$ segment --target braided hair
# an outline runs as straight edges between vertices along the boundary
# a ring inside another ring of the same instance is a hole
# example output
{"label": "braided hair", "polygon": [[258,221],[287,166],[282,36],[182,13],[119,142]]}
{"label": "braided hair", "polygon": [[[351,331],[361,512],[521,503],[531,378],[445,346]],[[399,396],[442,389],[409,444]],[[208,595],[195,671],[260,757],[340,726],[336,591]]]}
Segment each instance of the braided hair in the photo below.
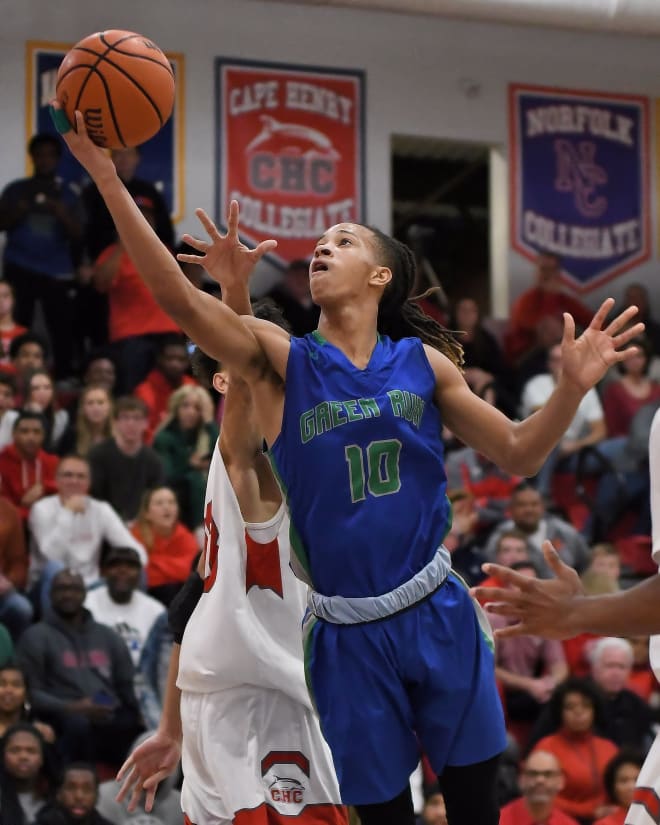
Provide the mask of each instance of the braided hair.
{"label": "braided hair", "polygon": [[379,305],[377,325],[380,333],[388,336],[395,341],[405,337],[418,337],[423,342],[444,354],[454,365],[461,368],[463,363],[463,349],[452,332],[424,313],[415,301],[410,295],[416,279],[416,262],[413,252],[408,246],[373,227],[365,226],[374,236],[378,252],[382,257],[382,263],[392,271],[392,279],[386,287]]}

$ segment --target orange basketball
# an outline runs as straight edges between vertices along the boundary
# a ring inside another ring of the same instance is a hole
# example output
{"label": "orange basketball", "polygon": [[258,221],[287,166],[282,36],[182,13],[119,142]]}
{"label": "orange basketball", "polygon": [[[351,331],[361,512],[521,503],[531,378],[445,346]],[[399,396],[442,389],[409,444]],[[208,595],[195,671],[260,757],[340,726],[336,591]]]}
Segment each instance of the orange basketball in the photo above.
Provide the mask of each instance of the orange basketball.
{"label": "orange basketball", "polygon": [[117,30],[109,30],[93,34],[81,40],[66,54],[58,70],[56,95],[70,123],[74,124],[74,112],[79,109],[83,115],[89,136],[100,146],[111,148],[133,147],[143,143],[156,134],[169,118],[173,108],[175,87],[173,71],[165,54],[149,39],[133,32]]}

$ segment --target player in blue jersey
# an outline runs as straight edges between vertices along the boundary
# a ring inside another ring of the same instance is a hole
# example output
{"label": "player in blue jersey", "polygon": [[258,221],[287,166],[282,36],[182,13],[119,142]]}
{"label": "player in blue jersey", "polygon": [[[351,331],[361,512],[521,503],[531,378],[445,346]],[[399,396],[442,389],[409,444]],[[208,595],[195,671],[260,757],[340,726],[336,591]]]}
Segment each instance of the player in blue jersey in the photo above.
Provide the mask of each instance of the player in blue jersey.
{"label": "player in blue jersey", "polygon": [[[270,324],[236,316],[230,309],[191,285],[140,213],[105,154],[86,137],[82,116],[77,115],[76,130],[64,134],[69,147],[91,176],[107,204],[123,244],[159,303],[206,352],[241,374],[250,383],[271,459],[290,508],[295,571],[312,585],[305,634],[308,683],[332,752],[344,802],[357,806],[363,825],[412,825],[414,819],[407,779],[423,748],[441,779],[450,825],[496,825],[499,817],[494,790],[497,759],[505,744],[502,712],[496,690],[490,636],[462,582],[451,572],[449,555],[441,543],[450,525],[440,432],[445,423],[459,438],[513,474],[534,475],[570,423],[583,396],[612,365],[634,354],[634,348],[623,349],[644,327],[630,322],[637,310],[630,307],[604,327],[614,301],[604,301],[587,330],[576,340],[573,318],[565,314],[562,377],[547,405],[523,422],[513,422],[470,391],[460,372],[460,350],[452,336],[408,300],[415,278],[414,257],[407,247],[371,228],[347,223],[332,227],[316,242],[310,272],[311,297],[322,308],[318,331],[298,340]],[[226,237],[198,210],[210,241],[186,238],[199,252],[199,262],[210,270],[234,267],[245,256],[258,256],[276,244],[266,240],[251,252],[238,239],[238,205],[232,202]]]}

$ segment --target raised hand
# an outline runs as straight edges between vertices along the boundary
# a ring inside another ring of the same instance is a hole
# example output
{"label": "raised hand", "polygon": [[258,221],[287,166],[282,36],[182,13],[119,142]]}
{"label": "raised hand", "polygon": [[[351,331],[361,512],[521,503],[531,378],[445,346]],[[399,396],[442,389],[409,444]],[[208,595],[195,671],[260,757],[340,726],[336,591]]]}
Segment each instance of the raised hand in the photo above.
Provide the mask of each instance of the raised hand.
{"label": "raised hand", "polygon": [[631,305],[615,318],[603,330],[603,325],[614,304],[614,299],[608,298],[601,305],[588,327],[579,338],[575,339],[575,325],[573,317],[568,313],[564,313],[564,333],[562,341],[562,379],[570,381],[584,393],[601,379],[612,365],[626,360],[636,354],[637,347],[622,348],[632,340],[644,332],[644,323],[639,323],[627,328],[630,321],[634,318],[638,311],[637,307]]}
{"label": "raised hand", "polygon": [[58,101],[53,100],[50,107],[52,119],[58,131],[62,136],[71,152],[96,183],[105,178],[116,176],[116,169],[107,151],[95,144],[88,136],[83,116],[80,111],[75,111],[75,122],[72,127]]}
{"label": "raised hand", "polygon": [[180,759],[181,751],[179,742],[174,738],[158,730],[134,750],[121,767],[117,775],[117,781],[123,783],[116,798],[120,803],[128,798],[128,811],[132,812],[136,810],[143,792],[145,793],[145,811],[150,812],[153,807],[156,793],[159,783],[176,770]]}
{"label": "raised hand", "polygon": [[227,223],[228,231],[224,237],[203,209],[196,209],[195,213],[205,229],[210,240],[205,241],[185,233],[182,239],[200,253],[199,255],[185,254],[178,254],[177,259],[182,262],[196,264],[202,266],[224,291],[237,287],[244,288],[255,266],[262,257],[277,246],[277,240],[263,240],[255,249],[251,249],[241,242],[238,234],[239,208],[237,201],[233,200],[230,204]]}
{"label": "raised hand", "polygon": [[544,541],[543,546],[544,557],[556,577],[552,579],[530,578],[508,568],[493,564],[484,564],[484,571],[495,576],[506,585],[502,588],[472,588],[471,593],[477,600],[488,600],[488,611],[519,620],[516,624],[497,629],[494,634],[498,637],[529,635],[558,639],[570,638],[578,632],[572,625],[572,607],[575,601],[584,595],[580,580],[575,570],[562,562],[550,541]]}

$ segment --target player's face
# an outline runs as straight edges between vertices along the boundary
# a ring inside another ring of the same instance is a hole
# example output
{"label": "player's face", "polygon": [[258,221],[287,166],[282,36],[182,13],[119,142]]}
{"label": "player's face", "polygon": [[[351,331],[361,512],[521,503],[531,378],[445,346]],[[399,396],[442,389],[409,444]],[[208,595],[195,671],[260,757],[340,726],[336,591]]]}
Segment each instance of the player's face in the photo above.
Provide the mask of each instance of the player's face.
{"label": "player's face", "polygon": [[640,772],[639,766],[633,763],[624,763],[619,768],[616,773],[614,784],[614,795],[619,805],[626,810],[630,807],[633,799],[635,785]]}
{"label": "player's face", "polygon": [[93,774],[89,770],[81,769],[72,769],[67,772],[65,779],[57,794],[58,801],[75,821],[83,821],[95,807],[97,796],[97,789]]}
{"label": "player's face", "polygon": [[343,223],[330,228],[317,242],[309,268],[310,290],[314,302],[322,306],[359,298],[366,295],[370,280],[375,273],[384,268],[378,265],[374,237],[368,229],[357,224]]}
{"label": "player's face", "polygon": [[563,725],[569,732],[576,733],[586,733],[592,729],[594,720],[594,709],[591,700],[582,694],[575,692],[568,692],[564,698],[562,710],[562,721]]}
{"label": "player's face", "polygon": [[109,396],[105,390],[99,388],[91,390],[86,393],[82,402],[83,415],[88,422],[92,424],[100,424],[104,422],[109,418],[111,411],[111,406]]}
{"label": "player's face", "polygon": [[7,773],[12,777],[19,780],[31,779],[37,775],[43,763],[42,752],[40,742],[34,735],[27,731],[17,731],[10,738],[5,747],[4,762]]}

